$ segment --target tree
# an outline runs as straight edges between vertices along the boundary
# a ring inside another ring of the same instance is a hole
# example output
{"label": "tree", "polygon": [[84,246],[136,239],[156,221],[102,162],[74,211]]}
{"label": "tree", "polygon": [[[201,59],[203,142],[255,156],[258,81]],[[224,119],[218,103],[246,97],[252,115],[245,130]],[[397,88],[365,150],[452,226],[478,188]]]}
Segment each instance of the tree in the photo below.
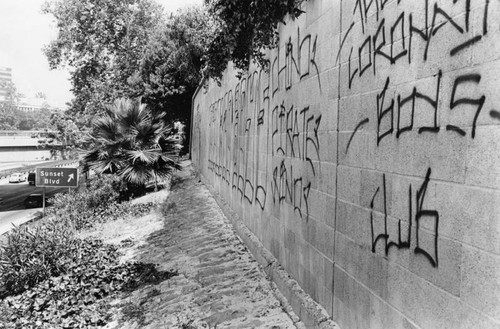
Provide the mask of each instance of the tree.
{"label": "tree", "polygon": [[71,104],[70,113],[84,124],[89,124],[91,118],[102,113],[102,109],[114,99],[125,97],[133,98],[140,97],[154,113],[164,113],[164,119],[169,122],[180,121],[189,129],[192,96],[201,81],[207,78],[220,78],[229,61],[233,61],[239,69],[247,69],[251,56],[261,63],[265,63],[263,51],[275,45],[277,40],[276,29],[288,14],[295,18],[301,13],[300,5],[303,0],[205,0],[209,8],[193,7],[165,18],[159,6],[151,0],[51,0],[44,6],[44,12],[55,16],[59,36],[44,49],[52,69],[67,65],[72,69],[71,76],[75,98]]}
{"label": "tree", "polygon": [[19,124],[23,117],[23,114],[18,112],[17,106],[20,96],[18,92],[14,83],[10,82],[6,82],[4,86],[7,90],[7,94],[4,101],[0,102],[0,130],[18,130]]}
{"label": "tree", "polygon": [[[213,38],[215,23],[204,7],[190,7],[182,10],[167,18],[164,24],[158,26],[150,37],[149,41],[145,47],[139,70],[135,76],[129,80],[135,90],[135,96],[141,96],[143,101],[154,111],[165,113],[165,119],[169,122],[180,121],[189,129],[191,114],[191,104],[193,95],[203,78],[202,72],[207,60],[207,52],[208,46]],[[184,150],[188,150],[189,140],[186,137]],[[188,138],[190,131],[186,131]]]}
{"label": "tree", "polygon": [[135,74],[141,58],[143,49],[151,32],[162,19],[161,7],[152,0],[54,0],[45,2],[43,12],[54,16],[57,24],[58,32],[58,37],[43,49],[48,59],[51,68],[58,68],[67,64],[71,69],[71,77],[73,89],[76,99],[73,103],[73,112],[86,113],[93,115],[103,108],[103,104],[110,103],[113,99],[130,93],[128,79]]}
{"label": "tree", "polygon": [[138,99],[134,100],[121,98],[105,108],[105,114],[94,122],[92,133],[89,137],[90,149],[83,158],[84,171],[93,170],[99,174],[116,174],[128,183],[143,186],[149,181],[154,180],[156,188],[158,178],[165,177],[180,167],[176,159],[180,146],[175,138],[175,132],[172,126],[166,125],[162,114],[152,112]]}
{"label": "tree", "polygon": [[39,140],[39,147],[50,149],[54,157],[58,153],[60,153],[62,160],[79,158],[77,152],[83,142],[83,133],[69,116],[59,112],[54,112],[51,116],[50,121],[52,130],[47,129],[40,137],[45,137],[40,139]]}
{"label": "tree", "polygon": [[268,62],[263,51],[277,46],[278,37],[277,30],[279,23],[283,23],[286,17],[296,18],[304,12],[300,9],[303,0],[204,0],[210,12],[218,21],[216,34],[208,50],[208,60],[205,75],[216,79],[220,78],[228,62],[232,61],[238,69],[246,71],[252,59],[262,66],[266,66]]}

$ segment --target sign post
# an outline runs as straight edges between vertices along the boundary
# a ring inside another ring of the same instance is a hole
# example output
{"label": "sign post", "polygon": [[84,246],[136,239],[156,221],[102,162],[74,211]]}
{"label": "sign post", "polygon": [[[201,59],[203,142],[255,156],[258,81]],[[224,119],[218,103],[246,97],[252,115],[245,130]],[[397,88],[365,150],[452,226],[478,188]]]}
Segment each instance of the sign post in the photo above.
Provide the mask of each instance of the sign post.
{"label": "sign post", "polygon": [[45,205],[46,207],[45,203],[46,189],[45,185],[43,188],[42,202],[43,204],[43,211],[42,216],[44,219],[45,215]]}
{"label": "sign post", "polygon": [[37,187],[43,187],[43,218],[45,215],[45,193],[46,187],[66,187],[70,190],[71,187],[78,187],[78,168],[36,168],[36,178],[35,183]]}

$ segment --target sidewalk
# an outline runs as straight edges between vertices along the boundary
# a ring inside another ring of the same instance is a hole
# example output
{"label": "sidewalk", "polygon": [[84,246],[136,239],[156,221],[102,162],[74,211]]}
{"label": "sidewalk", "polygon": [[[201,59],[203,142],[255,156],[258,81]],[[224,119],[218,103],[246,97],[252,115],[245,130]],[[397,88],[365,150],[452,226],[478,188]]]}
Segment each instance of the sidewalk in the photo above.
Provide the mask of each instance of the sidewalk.
{"label": "sidewalk", "polygon": [[115,319],[105,328],[289,328],[305,328],[282,297],[243,244],[236,236],[232,226],[206,188],[193,175],[190,165],[174,182],[168,199],[166,216],[157,214],[147,216],[117,228],[123,234],[107,237],[117,242],[131,236],[136,244],[124,250],[127,260],[156,263],[163,270],[177,270],[179,275],[153,286],[146,286],[112,303],[117,309]]}

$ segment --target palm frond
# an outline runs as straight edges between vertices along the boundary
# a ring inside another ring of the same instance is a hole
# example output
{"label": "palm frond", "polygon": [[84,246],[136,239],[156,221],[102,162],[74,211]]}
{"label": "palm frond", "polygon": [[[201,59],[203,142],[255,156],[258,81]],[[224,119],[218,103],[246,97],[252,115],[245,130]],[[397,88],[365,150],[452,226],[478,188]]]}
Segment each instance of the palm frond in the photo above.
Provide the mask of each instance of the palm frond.
{"label": "palm frond", "polygon": [[94,122],[94,134],[88,138],[93,148],[83,157],[83,162],[86,167],[94,170],[99,173],[112,173],[120,175],[125,181],[136,184],[144,184],[155,177],[164,177],[181,168],[177,160],[177,156],[181,146],[173,134],[174,130],[172,126],[164,123],[164,113],[152,113],[145,104],[141,104],[140,100],[118,99],[106,108],[105,114]]}

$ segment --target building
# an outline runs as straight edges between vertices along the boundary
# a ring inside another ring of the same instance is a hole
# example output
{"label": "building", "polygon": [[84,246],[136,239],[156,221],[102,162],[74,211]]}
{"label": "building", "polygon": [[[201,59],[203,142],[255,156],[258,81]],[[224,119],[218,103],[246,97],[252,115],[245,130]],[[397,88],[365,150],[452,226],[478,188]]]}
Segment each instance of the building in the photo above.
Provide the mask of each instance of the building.
{"label": "building", "polygon": [[17,109],[26,112],[33,112],[39,110],[43,108],[48,108],[49,106],[47,103],[45,99],[39,98],[22,98],[18,101],[20,102],[17,104]]}
{"label": "building", "polygon": [[0,67],[0,101],[5,100],[8,94],[8,87],[12,82],[12,69],[7,67]]}

